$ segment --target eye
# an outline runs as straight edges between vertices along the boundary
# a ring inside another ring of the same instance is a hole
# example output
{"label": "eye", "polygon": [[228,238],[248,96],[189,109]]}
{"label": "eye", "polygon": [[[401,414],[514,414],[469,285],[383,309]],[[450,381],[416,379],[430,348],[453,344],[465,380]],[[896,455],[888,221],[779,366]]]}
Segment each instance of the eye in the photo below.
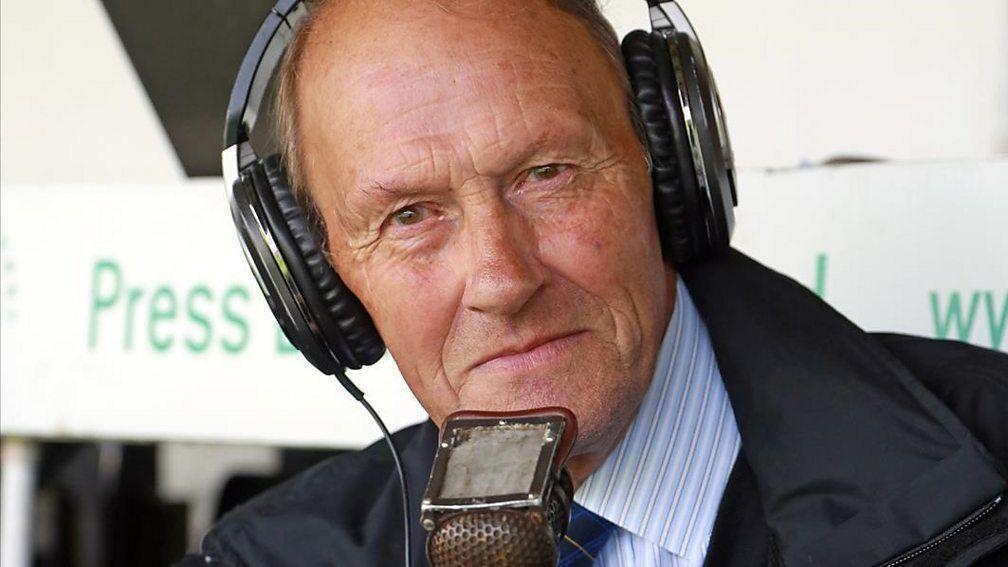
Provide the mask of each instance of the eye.
{"label": "eye", "polygon": [[545,181],[555,178],[566,170],[568,166],[561,164],[548,164],[546,165],[538,166],[531,169],[528,176],[529,180],[534,182]]}
{"label": "eye", "polygon": [[409,205],[394,212],[391,216],[391,220],[395,223],[402,226],[409,226],[414,225],[422,221],[429,215],[425,208],[414,205]]}

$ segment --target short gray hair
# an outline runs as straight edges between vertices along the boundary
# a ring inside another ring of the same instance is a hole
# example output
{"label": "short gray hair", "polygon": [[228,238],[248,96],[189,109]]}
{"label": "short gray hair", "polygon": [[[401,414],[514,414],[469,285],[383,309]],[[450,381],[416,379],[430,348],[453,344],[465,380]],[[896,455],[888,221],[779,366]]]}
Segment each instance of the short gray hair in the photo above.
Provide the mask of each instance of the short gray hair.
{"label": "short gray hair", "polygon": [[[297,118],[299,104],[296,88],[307,42],[318,19],[317,15],[325,4],[339,0],[305,0],[310,13],[304,23],[299,27],[285,53],[279,72],[279,82],[274,100],[273,116],[275,121],[275,131],[292,189],[302,204],[313,209],[313,201],[306,188],[303,163],[300,148]],[[644,144],[643,130],[624,66],[619,40],[611,24],[604,16],[596,0],[547,0],[556,8],[573,16],[582,23],[615,68],[628,102],[628,108],[638,139]]]}

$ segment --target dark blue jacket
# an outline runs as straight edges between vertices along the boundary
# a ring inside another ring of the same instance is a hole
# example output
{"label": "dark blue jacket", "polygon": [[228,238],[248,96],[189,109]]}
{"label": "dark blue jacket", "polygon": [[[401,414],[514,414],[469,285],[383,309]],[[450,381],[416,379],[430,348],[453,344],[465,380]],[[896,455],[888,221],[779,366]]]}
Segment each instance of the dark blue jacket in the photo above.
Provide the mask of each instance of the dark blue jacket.
{"label": "dark blue jacket", "polygon": [[[864,332],[797,283],[734,251],[720,258],[684,268],[681,273],[708,329],[742,437],[742,450],[732,472],[715,522],[706,563],[711,566],[818,565],[1008,565],[1008,503],[1003,502],[1008,468],[1008,355],[957,342]],[[203,539],[201,554],[187,557],[181,565],[277,566],[400,565],[403,558],[399,488],[385,445],[379,443],[361,451],[332,458],[230,513]],[[429,421],[395,434],[406,465],[414,521],[431,464],[438,431]],[[415,520],[412,550],[415,565],[424,565],[424,532]]]}

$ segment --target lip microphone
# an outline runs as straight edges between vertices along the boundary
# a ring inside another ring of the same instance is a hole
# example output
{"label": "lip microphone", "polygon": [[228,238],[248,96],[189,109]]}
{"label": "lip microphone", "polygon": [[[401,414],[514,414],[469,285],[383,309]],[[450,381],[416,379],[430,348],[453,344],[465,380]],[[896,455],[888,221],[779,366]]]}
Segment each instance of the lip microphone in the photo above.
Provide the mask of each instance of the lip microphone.
{"label": "lip microphone", "polygon": [[428,486],[421,504],[421,522],[428,534],[426,553],[432,567],[460,567],[476,565],[517,565],[529,567],[554,567],[557,563],[557,544],[567,531],[573,492],[572,480],[564,465],[577,436],[576,419],[570,410],[558,406],[517,412],[493,412],[461,411],[449,415],[444,423]]}

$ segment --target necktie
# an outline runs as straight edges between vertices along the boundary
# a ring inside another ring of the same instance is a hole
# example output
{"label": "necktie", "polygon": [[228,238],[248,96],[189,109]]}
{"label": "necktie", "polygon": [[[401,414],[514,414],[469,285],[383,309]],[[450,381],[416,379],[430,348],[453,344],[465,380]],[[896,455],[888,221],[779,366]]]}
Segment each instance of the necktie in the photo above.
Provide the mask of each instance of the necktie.
{"label": "necktie", "polygon": [[571,518],[566,537],[561,541],[558,547],[558,567],[583,567],[592,565],[595,558],[606,542],[616,526],[612,523],[574,502],[572,506]]}

